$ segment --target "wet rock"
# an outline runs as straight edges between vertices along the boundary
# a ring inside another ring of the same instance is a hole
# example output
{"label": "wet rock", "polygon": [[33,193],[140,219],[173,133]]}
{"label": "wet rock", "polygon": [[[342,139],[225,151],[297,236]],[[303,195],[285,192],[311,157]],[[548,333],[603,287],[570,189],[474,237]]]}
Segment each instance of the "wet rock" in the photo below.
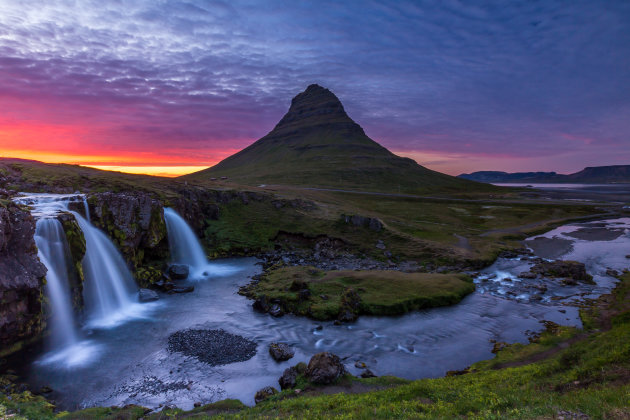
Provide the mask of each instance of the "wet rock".
{"label": "wet rock", "polygon": [[189,293],[194,291],[194,286],[187,286],[183,287],[175,287],[168,292],[169,294],[180,293]]}
{"label": "wet rock", "polygon": [[580,281],[592,284],[593,280],[592,276],[587,273],[584,264],[576,261],[541,261],[531,268],[532,273],[540,274],[547,277],[558,278],[566,278],[566,284],[576,284]]}
{"label": "wet rock", "polygon": [[195,402],[194,405],[195,408],[201,407],[202,403],[200,402]]}
{"label": "wet rock", "polygon": [[360,376],[362,378],[369,378],[376,377],[376,376],[371,370],[367,369],[363,371]]}
{"label": "wet rock", "polygon": [[296,382],[298,373],[297,369],[294,366],[289,368],[285,369],[282,375],[278,381],[280,386],[282,390],[294,388],[296,386]]}
{"label": "wet rock", "polygon": [[625,256],[626,259],[630,259],[630,254],[628,255]]}
{"label": "wet rock", "polygon": [[333,382],[345,373],[345,368],[338,356],[328,352],[323,352],[314,355],[309,362],[305,374],[309,381],[318,384],[329,384]]}
{"label": "wet rock", "polygon": [[158,282],[154,283],[154,286],[164,291],[168,291],[172,290],[175,286],[174,283],[168,280],[159,280]]}
{"label": "wet rock", "polygon": [[278,304],[274,304],[268,309],[269,314],[275,317],[280,317],[284,315],[284,312],[282,308]]}
{"label": "wet rock", "polygon": [[17,349],[16,344],[34,338],[40,334],[43,327],[41,291],[46,273],[46,267],[39,261],[34,240],[35,222],[30,213],[10,202],[0,205],[0,353],[7,352],[12,348]]}
{"label": "wet rock", "polygon": [[174,264],[170,266],[169,265],[168,272],[169,276],[174,280],[183,280],[188,278],[189,274],[189,270],[190,270],[188,265],[180,264]]}
{"label": "wet rock", "polygon": [[617,270],[611,269],[607,269],[606,271],[606,275],[610,276],[615,277],[619,276],[620,274]]}
{"label": "wet rock", "polygon": [[355,290],[351,288],[347,288],[344,292],[341,297],[341,307],[337,319],[342,322],[351,322],[355,321],[358,317],[360,309],[361,304],[361,300],[359,295]]}
{"label": "wet rock", "polygon": [[268,386],[256,392],[255,397],[255,403],[258,404],[268,398],[278,393],[278,392],[275,388],[271,387]]}
{"label": "wet rock", "polygon": [[148,289],[140,288],[138,298],[140,302],[149,302],[159,300],[159,296],[155,291]]}
{"label": "wet rock", "polygon": [[52,392],[54,390],[48,386],[45,385],[41,387],[39,392],[41,393],[39,394],[48,394]]}
{"label": "wet rock", "polygon": [[277,361],[285,361],[290,359],[294,356],[294,352],[289,345],[283,343],[279,343],[275,342],[270,344],[269,348],[269,352],[273,359]]}
{"label": "wet rock", "polygon": [[253,309],[259,312],[265,313],[269,311],[270,307],[267,301],[267,300],[266,296],[261,296],[256,299],[252,305]]}
{"label": "wet rock", "polygon": [[359,369],[366,369],[367,367],[367,366],[364,362],[360,361],[356,361],[355,363],[355,367]]}

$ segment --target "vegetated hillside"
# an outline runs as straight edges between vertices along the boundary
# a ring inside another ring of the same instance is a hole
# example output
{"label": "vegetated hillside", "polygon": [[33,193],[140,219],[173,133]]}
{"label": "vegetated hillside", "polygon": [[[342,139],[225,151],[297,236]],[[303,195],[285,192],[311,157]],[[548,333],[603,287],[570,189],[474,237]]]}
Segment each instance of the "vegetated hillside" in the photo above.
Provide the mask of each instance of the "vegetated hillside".
{"label": "vegetated hillside", "polygon": [[613,166],[587,167],[581,171],[571,174],[565,175],[554,172],[523,172],[509,173],[497,171],[480,171],[467,174],[462,174],[457,177],[479,182],[496,183],[630,183],[630,165],[615,165]]}
{"label": "vegetated hillside", "polygon": [[362,128],[347,115],[339,99],[329,90],[317,85],[310,85],[306,90],[293,98],[290,109],[271,132],[248,147],[206,170],[181,177],[185,179],[208,180],[212,178],[226,177],[239,183],[252,185],[267,184],[296,185],[310,187],[326,187],[398,193],[457,192],[472,190],[489,191],[489,187],[463,180],[424,168],[411,159],[397,156],[368,137]]}

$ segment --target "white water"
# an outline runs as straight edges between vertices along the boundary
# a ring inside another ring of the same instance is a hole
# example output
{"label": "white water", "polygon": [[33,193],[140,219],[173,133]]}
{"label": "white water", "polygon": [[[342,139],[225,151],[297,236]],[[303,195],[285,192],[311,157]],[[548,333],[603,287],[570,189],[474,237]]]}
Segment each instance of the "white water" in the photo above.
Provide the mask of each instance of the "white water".
{"label": "white water", "polygon": [[88,326],[92,327],[103,328],[113,327],[130,318],[139,318],[145,312],[146,306],[137,302],[137,287],[134,280],[121,255],[112,242],[104,233],[90,223],[77,212],[71,212],[80,226],[86,241],[86,253],[82,263],[85,277],[84,292],[84,297],[88,314]]}
{"label": "white water", "polygon": [[83,365],[91,361],[100,348],[90,341],[84,340],[79,330],[70,298],[69,273],[70,252],[62,225],[55,215],[62,211],[67,211],[68,202],[78,199],[76,195],[44,195],[28,195],[15,200],[33,207],[32,214],[37,218],[36,231],[34,238],[38,249],[38,257],[47,269],[44,291],[49,303],[50,318],[48,320],[50,335],[48,339],[49,352],[43,355],[39,362],[44,365],[51,364],[59,365],[64,368],[71,368]]}
{"label": "white water", "polygon": [[189,266],[194,278],[199,276],[208,265],[209,263],[198,239],[188,224],[176,211],[171,208],[165,208],[164,213],[172,262],[179,264],[184,264]]}
{"label": "white water", "polygon": [[47,269],[45,292],[49,300],[51,313],[50,323],[52,347],[56,349],[69,347],[78,343],[78,335],[71,302],[68,273],[69,273],[67,262],[68,261],[69,251],[64,231],[59,220],[52,218],[42,218],[37,221],[35,239],[38,250],[38,256]]}

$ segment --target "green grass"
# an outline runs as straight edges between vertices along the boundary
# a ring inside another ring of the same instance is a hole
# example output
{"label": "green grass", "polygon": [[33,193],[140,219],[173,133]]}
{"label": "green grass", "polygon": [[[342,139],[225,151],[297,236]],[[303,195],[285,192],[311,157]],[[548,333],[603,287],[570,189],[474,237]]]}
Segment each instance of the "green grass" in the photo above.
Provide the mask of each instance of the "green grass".
{"label": "green grass", "polygon": [[[300,315],[304,315],[320,320],[335,319],[346,305],[345,300],[350,289],[360,297],[360,303],[356,309],[356,314],[381,315],[398,315],[414,310],[454,304],[458,302],[474,290],[474,285],[468,276],[453,274],[406,273],[395,271],[354,271],[344,270],[323,272],[310,267],[299,266],[281,268],[271,271],[249,290],[255,299],[264,295],[268,301],[279,299],[286,311]],[[305,287],[309,288],[310,296],[306,299],[300,299],[299,291]]]}

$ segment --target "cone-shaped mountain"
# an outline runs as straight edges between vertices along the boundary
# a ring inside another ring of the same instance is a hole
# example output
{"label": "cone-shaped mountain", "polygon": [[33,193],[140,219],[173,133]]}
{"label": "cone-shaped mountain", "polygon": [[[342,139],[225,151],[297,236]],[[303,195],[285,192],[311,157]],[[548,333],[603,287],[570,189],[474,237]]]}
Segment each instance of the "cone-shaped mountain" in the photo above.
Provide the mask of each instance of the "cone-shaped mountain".
{"label": "cone-shaped mountain", "polygon": [[331,91],[314,83],[293,99],[289,110],[271,132],[248,147],[222,161],[213,167],[184,177],[201,180],[225,176],[238,183],[252,185],[263,184],[274,184],[357,189],[373,191],[418,193],[434,190],[454,191],[468,189],[484,189],[481,185],[426,169],[410,159],[397,156],[368,137],[362,128],[347,115],[341,102]]}

